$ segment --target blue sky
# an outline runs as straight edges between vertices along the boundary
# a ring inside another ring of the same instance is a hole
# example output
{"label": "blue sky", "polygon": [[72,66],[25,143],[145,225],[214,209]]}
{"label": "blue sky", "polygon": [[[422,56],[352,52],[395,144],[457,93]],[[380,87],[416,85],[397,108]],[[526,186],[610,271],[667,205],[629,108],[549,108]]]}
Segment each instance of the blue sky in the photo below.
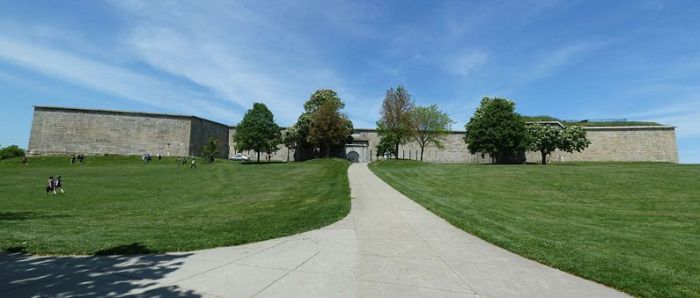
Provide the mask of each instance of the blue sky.
{"label": "blue sky", "polygon": [[318,88],[332,88],[338,92],[355,127],[374,127],[386,88],[404,84],[419,105],[437,104],[458,122],[452,128],[461,129],[482,96],[502,96],[516,100],[518,112],[527,115],[550,115],[564,119],[594,119],[621,118],[658,121],[676,127],[681,162],[700,163],[700,1],[578,1],[574,0],[488,1],[246,1],[37,1],[0,1],[0,145],[15,144],[27,147],[33,105],[48,105],[191,114],[234,125],[254,102],[266,102],[281,125],[291,125],[302,111],[302,103]]}

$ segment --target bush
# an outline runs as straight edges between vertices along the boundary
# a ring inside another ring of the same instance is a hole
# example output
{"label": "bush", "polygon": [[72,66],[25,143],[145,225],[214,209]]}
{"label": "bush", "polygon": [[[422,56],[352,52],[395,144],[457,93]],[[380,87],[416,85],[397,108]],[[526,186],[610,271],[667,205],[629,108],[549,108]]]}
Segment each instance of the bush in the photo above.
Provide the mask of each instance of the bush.
{"label": "bush", "polygon": [[21,148],[20,148],[16,145],[12,145],[4,148],[0,148],[0,160],[2,160],[12,158],[25,156],[25,151]]}

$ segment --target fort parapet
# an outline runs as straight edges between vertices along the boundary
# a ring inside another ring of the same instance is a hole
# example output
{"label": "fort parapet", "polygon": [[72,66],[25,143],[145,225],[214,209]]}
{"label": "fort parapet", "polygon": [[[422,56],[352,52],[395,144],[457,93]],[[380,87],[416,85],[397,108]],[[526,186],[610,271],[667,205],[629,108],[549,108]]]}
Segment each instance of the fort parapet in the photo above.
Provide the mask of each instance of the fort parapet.
{"label": "fort parapet", "polygon": [[[84,153],[95,154],[139,155],[147,153],[168,156],[181,156],[200,155],[202,148],[212,136],[217,140],[220,157],[227,157],[236,153],[234,144],[235,127],[207,120],[194,116],[73,108],[35,106],[28,152],[35,155]],[[635,161],[678,162],[675,128],[670,126],[617,126],[613,127],[584,127],[592,144],[581,153],[553,152],[549,158],[551,162],[582,161]],[[470,154],[463,140],[464,131],[451,131],[444,139],[444,148],[438,148],[432,145],[425,148],[422,160],[432,162],[457,163],[487,163],[492,161],[488,155]],[[362,162],[368,162],[376,159],[376,146],[379,142],[379,137],[375,129],[355,129],[353,133],[353,144],[346,144],[346,157]],[[408,159],[420,159],[420,147],[413,142],[400,146],[398,157]],[[273,160],[294,160],[295,152],[279,144],[279,151],[270,156]],[[527,162],[540,162],[540,155],[536,152],[527,152]],[[247,151],[244,154],[254,159],[255,152]]]}

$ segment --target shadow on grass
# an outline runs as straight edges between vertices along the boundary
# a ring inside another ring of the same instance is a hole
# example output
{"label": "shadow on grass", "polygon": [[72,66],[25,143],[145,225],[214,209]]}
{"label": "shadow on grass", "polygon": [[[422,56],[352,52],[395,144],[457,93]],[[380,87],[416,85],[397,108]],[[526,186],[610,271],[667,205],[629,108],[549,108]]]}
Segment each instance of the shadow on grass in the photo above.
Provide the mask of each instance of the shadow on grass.
{"label": "shadow on grass", "polygon": [[[200,297],[198,293],[176,286],[159,284],[158,280],[179,269],[191,254],[172,255],[106,256],[34,256],[25,254],[25,247],[11,247],[0,253],[0,297],[52,297],[95,296],[102,297],[125,296]],[[105,253],[117,252],[140,253],[151,251],[142,244],[129,244],[104,250]]]}
{"label": "shadow on grass", "polygon": [[126,245],[121,245],[106,249],[100,250],[94,253],[97,256],[120,255],[135,255],[152,254],[157,252],[147,248],[144,244],[140,243],[133,243]]}
{"label": "shadow on grass", "polygon": [[43,218],[55,218],[70,217],[67,215],[49,215],[41,213],[33,212],[0,212],[0,221],[6,221],[27,220]]}
{"label": "shadow on grass", "polygon": [[272,165],[285,164],[288,162],[284,161],[269,161],[271,162],[263,161],[259,162],[255,161],[243,161],[245,162],[240,162],[240,164],[245,165]]}

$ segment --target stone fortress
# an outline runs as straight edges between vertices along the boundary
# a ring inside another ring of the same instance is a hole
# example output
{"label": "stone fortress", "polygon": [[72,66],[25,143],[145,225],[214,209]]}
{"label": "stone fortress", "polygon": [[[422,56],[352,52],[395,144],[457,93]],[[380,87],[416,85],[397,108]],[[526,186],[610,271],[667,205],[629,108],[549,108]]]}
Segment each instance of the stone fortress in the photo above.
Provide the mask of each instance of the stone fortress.
{"label": "stone fortress", "polygon": [[[73,154],[103,155],[107,154],[124,155],[160,154],[164,156],[198,156],[210,137],[216,138],[219,149],[219,157],[226,158],[236,153],[233,137],[236,131],[235,127],[204,119],[197,116],[75,108],[35,106],[28,149],[28,153],[34,155]],[[670,126],[613,126],[609,127],[584,127],[592,144],[581,153],[554,152],[548,159],[553,162],[578,161],[635,161],[678,162],[675,128]],[[429,146],[425,148],[423,160],[430,162],[460,163],[490,163],[490,157],[470,154],[463,140],[464,131],[452,131],[444,139],[444,148]],[[353,133],[353,142],[345,145],[345,156],[355,162],[369,162],[374,160],[379,137],[375,129],[362,129],[356,128]],[[414,143],[409,143],[399,148],[399,158],[420,159],[420,147]],[[299,160],[294,151],[280,145],[280,150],[271,156],[271,160]],[[536,152],[527,152],[527,162],[540,162],[540,155]],[[256,152],[241,152],[252,159]]]}

